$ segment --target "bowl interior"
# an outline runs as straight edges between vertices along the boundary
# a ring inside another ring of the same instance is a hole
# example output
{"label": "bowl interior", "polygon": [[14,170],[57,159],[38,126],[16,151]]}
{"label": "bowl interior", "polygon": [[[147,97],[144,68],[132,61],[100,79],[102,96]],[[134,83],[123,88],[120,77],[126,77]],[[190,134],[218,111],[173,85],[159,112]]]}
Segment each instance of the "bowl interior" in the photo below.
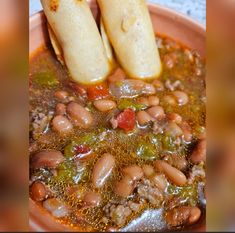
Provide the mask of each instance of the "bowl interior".
{"label": "bowl interior", "polygon": [[[184,16],[178,13],[173,11],[157,5],[149,4],[149,8],[155,32],[157,34],[165,35],[178,41],[186,46],[199,52],[202,57],[205,57],[205,28],[199,24]],[[30,231],[79,231],[79,229],[72,229],[68,226],[63,225],[62,223],[56,220],[46,211],[41,208],[30,199],[29,202],[29,218]],[[30,17],[30,21],[29,56],[31,57],[41,46],[49,44],[49,40],[46,25],[46,20],[45,16],[42,11]],[[92,0],[89,2],[93,13],[95,18],[98,19],[99,13],[97,6],[96,1]],[[203,220],[193,228],[189,231],[205,231],[205,221]]]}

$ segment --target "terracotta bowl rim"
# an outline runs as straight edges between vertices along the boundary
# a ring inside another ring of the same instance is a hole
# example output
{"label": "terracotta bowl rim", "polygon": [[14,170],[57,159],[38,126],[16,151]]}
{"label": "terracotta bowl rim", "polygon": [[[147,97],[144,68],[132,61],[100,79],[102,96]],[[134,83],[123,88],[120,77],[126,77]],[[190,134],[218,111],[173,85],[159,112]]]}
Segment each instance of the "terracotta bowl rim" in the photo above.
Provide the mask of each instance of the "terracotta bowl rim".
{"label": "terracotta bowl rim", "polygon": [[[204,31],[206,31],[206,25],[191,17],[185,14],[168,7],[160,5],[160,4],[148,2],[148,6],[150,6],[155,10],[156,7],[166,13],[172,14],[177,16],[188,21],[198,27]],[[43,10],[40,10],[30,15],[30,22],[34,20],[39,16],[42,15],[44,16],[44,14]],[[88,2],[91,2],[91,0],[88,0]]]}

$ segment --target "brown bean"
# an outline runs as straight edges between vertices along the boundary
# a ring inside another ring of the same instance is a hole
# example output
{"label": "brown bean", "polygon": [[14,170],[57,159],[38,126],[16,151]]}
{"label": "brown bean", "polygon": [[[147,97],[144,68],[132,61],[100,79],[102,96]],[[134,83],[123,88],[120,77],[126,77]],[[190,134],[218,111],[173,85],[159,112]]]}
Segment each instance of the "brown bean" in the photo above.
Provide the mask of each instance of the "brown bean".
{"label": "brown bean", "polygon": [[84,203],[88,206],[95,207],[99,206],[101,202],[101,198],[100,194],[93,192],[89,192],[87,193],[86,193],[83,199]]}
{"label": "brown bean", "polygon": [[131,195],[134,189],[134,187],[133,182],[131,178],[127,176],[124,176],[120,181],[115,184],[114,188],[114,192],[118,195],[125,198]]}
{"label": "brown bean", "polygon": [[174,97],[169,95],[167,95],[163,97],[163,100],[166,104],[174,106],[172,105],[176,105],[176,101]]}
{"label": "brown bean", "polygon": [[129,166],[123,169],[123,171],[124,175],[128,176],[134,181],[140,180],[143,176],[144,175],[143,172],[142,168],[136,165],[132,165],[130,166]]}
{"label": "brown bean", "polygon": [[65,104],[61,103],[58,103],[56,106],[56,111],[55,109],[56,115],[65,115],[66,113],[66,108]]}
{"label": "brown bean", "polygon": [[137,102],[146,106],[147,108],[149,106],[149,102],[147,97],[141,97],[137,99]]}
{"label": "brown bean", "polygon": [[117,103],[111,100],[106,100],[102,99],[104,100],[98,100],[94,101],[94,105],[96,108],[97,109],[102,112],[106,112],[111,110],[115,108],[116,108],[117,105],[115,104]]}
{"label": "brown bean", "polygon": [[59,151],[42,151],[32,156],[31,161],[31,166],[33,169],[44,168],[56,168],[60,163],[64,161],[64,159],[63,154]]}
{"label": "brown bean", "polygon": [[139,111],[136,116],[138,123],[140,126],[143,126],[154,120],[146,111]]}
{"label": "brown bean", "polygon": [[62,134],[66,134],[71,132],[73,128],[73,126],[69,120],[64,116],[58,115],[53,118],[52,123],[53,130],[57,132]]}
{"label": "brown bean", "polygon": [[36,181],[31,185],[30,190],[31,197],[34,201],[38,201],[39,202],[45,200],[47,196],[47,191],[45,186],[42,182],[38,181]]}
{"label": "brown bean", "polygon": [[165,190],[167,186],[167,182],[166,177],[162,174],[155,174],[151,179],[158,188],[162,191],[163,191]]}
{"label": "brown bean", "polygon": [[151,94],[155,94],[156,93],[156,89],[155,88],[152,84],[146,83],[145,86],[145,93],[151,95]]}
{"label": "brown bean", "polygon": [[158,92],[159,91],[164,91],[164,86],[162,82],[156,79],[156,81],[155,79],[152,83]]}
{"label": "brown bean", "polygon": [[43,207],[51,213],[54,217],[59,218],[67,216],[69,212],[68,207],[63,203],[59,200],[55,198],[50,198],[43,202]]}
{"label": "brown bean", "polygon": [[193,151],[192,155],[190,157],[191,161],[196,164],[201,162],[205,162],[206,160],[206,140],[204,139],[200,141],[199,142]]}
{"label": "brown bean", "polygon": [[155,162],[155,167],[157,171],[162,172],[175,184],[179,186],[182,186],[186,184],[187,180],[186,176],[179,170],[173,167],[166,162],[160,160]]}
{"label": "brown bean", "polygon": [[182,129],[175,123],[173,122],[172,122],[168,123],[168,124],[165,131],[166,135],[174,137],[178,137],[182,135],[183,133]]}
{"label": "brown bean", "polygon": [[109,76],[108,79],[109,82],[116,82],[124,80],[126,78],[126,74],[124,72],[121,68],[117,68],[112,75]]}
{"label": "brown bean", "polygon": [[201,211],[198,207],[184,206],[179,206],[181,207],[176,207],[170,210],[166,213],[166,221],[168,224],[169,225],[174,227],[184,225],[191,225],[197,222],[199,219],[201,215]]}
{"label": "brown bean", "polygon": [[188,95],[184,92],[182,91],[174,91],[173,94],[176,98],[178,103],[180,106],[184,105],[188,103],[189,99]]}
{"label": "brown bean", "polygon": [[110,154],[106,153],[97,161],[93,169],[92,178],[93,185],[97,188],[99,188],[103,186],[106,180],[111,173],[115,164],[115,160],[113,156]]}
{"label": "brown bean", "polygon": [[156,106],[152,107],[148,109],[147,108],[147,113],[152,117],[159,120],[164,118],[165,116],[165,114],[163,108],[160,106]]}
{"label": "brown bean", "polygon": [[143,165],[142,169],[144,173],[144,175],[148,178],[154,175],[155,172],[153,167],[150,165]]}
{"label": "brown bean", "polygon": [[156,96],[149,96],[148,98],[148,102],[150,106],[157,106],[159,103],[159,98]]}
{"label": "brown bean", "polygon": [[54,94],[55,97],[60,100],[65,100],[68,96],[69,95],[68,92],[64,91],[56,91]]}
{"label": "brown bean", "polygon": [[192,140],[192,136],[191,129],[190,125],[185,121],[181,123],[180,126],[183,132],[183,137],[184,141],[189,142]]}
{"label": "brown bean", "polygon": [[167,116],[168,120],[177,124],[183,123],[182,122],[182,118],[179,114],[175,113],[169,113]]}
{"label": "brown bean", "polygon": [[67,113],[68,113],[70,117],[73,121],[75,125],[80,127],[83,128],[89,128],[93,122],[93,118],[90,112],[87,110],[82,106],[74,102],[72,102],[68,104],[67,109]]}

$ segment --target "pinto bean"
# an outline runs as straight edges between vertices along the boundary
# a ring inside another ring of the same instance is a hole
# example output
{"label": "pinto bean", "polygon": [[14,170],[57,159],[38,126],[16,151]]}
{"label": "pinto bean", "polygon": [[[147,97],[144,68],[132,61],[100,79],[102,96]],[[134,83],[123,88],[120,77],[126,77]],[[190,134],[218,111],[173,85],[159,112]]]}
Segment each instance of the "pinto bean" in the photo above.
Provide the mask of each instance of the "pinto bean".
{"label": "pinto bean", "polygon": [[68,113],[70,117],[73,121],[75,125],[80,127],[83,128],[89,128],[93,122],[93,118],[90,112],[87,110],[82,106],[74,102],[72,102],[68,104],[67,109],[67,113]]}
{"label": "pinto bean", "polygon": [[158,188],[162,191],[163,191],[165,190],[167,186],[167,182],[166,177],[162,174],[155,174],[151,179]]}
{"label": "pinto bean", "polygon": [[139,124],[140,125],[142,126],[148,124],[149,122],[155,120],[145,111],[139,111],[136,116],[137,120]]}
{"label": "pinto bean", "polygon": [[149,107],[149,102],[147,97],[141,97],[137,99],[137,102],[146,106],[147,107]]}
{"label": "pinto bean", "polygon": [[145,92],[150,95],[153,94],[154,94],[156,93],[156,89],[155,88],[152,84],[146,83],[145,88],[146,91]]}
{"label": "pinto bean", "polygon": [[159,98],[156,96],[149,96],[148,101],[150,106],[157,106],[159,103]]}
{"label": "pinto bean", "polygon": [[52,126],[53,130],[57,132],[62,134],[66,134],[71,132],[73,128],[73,126],[69,120],[64,116],[59,115],[55,117],[54,117],[52,121]]}
{"label": "pinto bean", "polygon": [[177,100],[177,101],[180,106],[185,105],[188,103],[189,99],[188,95],[184,92],[182,91],[174,91],[173,94]]}
{"label": "pinto bean", "polygon": [[176,105],[176,101],[174,97],[170,95],[167,95],[163,97],[163,101],[167,104],[172,106],[175,105]]}
{"label": "pinto bean", "polygon": [[155,162],[155,169],[160,172],[162,172],[175,184],[179,186],[182,186],[186,184],[187,180],[186,176],[179,170],[170,165],[167,162],[161,161],[160,160]]}
{"label": "pinto bean", "polygon": [[142,168],[136,165],[133,165],[129,166],[123,169],[123,171],[124,175],[128,176],[134,181],[140,180],[143,176],[144,174]]}
{"label": "pinto bean", "polygon": [[176,207],[170,210],[166,213],[166,221],[168,224],[169,225],[174,227],[184,225],[191,225],[197,222],[199,219],[201,215],[201,211],[198,207],[184,206],[179,206],[181,207]]}
{"label": "pinto bean", "polygon": [[109,76],[108,79],[109,82],[116,82],[124,80],[126,78],[126,74],[124,72],[121,68],[117,68],[112,75]]}
{"label": "pinto bean", "polygon": [[101,202],[101,198],[100,194],[93,192],[89,192],[87,193],[86,193],[83,199],[84,203],[88,206],[95,207],[99,206]]}
{"label": "pinto bean", "polygon": [[64,91],[56,91],[54,94],[55,97],[60,100],[64,100],[69,96],[68,92]]}
{"label": "pinto bean", "polygon": [[158,120],[162,119],[166,116],[165,115],[163,108],[160,106],[156,106],[152,107],[148,109],[147,108],[147,113],[152,117]]}
{"label": "pinto bean", "polygon": [[183,138],[186,142],[190,142],[192,139],[191,127],[190,126],[186,121],[185,121],[181,123],[180,126],[183,132]]}
{"label": "pinto bean", "polygon": [[51,213],[54,217],[59,218],[67,216],[69,212],[68,207],[63,203],[59,200],[55,198],[50,198],[43,202],[43,207]]}
{"label": "pinto bean", "polygon": [[124,176],[120,181],[115,184],[114,188],[114,192],[118,195],[125,198],[131,195],[134,189],[134,187],[133,182],[131,178],[127,176]]}
{"label": "pinto bean", "polygon": [[190,157],[191,161],[196,164],[201,162],[205,162],[206,160],[206,140],[204,139],[200,141],[199,142],[196,147],[193,151],[192,155]]}
{"label": "pinto bean", "polygon": [[64,158],[62,153],[59,151],[42,151],[32,156],[31,161],[31,166],[33,169],[44,168],[55,168],[62,162],[63,162],[65,158]]}
{"label": "pinto bean", "polygon": [[175,113],[169,113],[167,116],[168,120],[177,124],[183,123],[182,122],[182,118],[179,114]]}
{"label": "pinto bean", "polygon": [[66,113],[66,108],[65,104],[62,103],[58,103],[56,106],[56,110],[55,108],[56,115],[65,115]]}
{"label": "pinto bean", "polygon": [[115,108],[116,108],[117,105],[115,104],[117,103],[111,100],[107,100],[101,99],[103,100],[98,100],[94,101],[94,105],[98,110],[102,112],[106,112],[111,110]]}
{"label": "pinto bean", "polygon": [[156,79],[156,81],[155,79],[152,83],[153,86],[154,84],[154,88],[155,87],[157,91],[164,91],[164,84],[160,81]]}
{"label": "pinto bean", "polygon": [[183,133],[182,129],[175,123],[174,122],[170,122],[170,124],[169,122],[166,128],[166,131],[165,131],[167,135],[174,137],[177,137],[182,135]]}
{"label": "pinto bean", "polygon": [[93,185],[97,188],[101,188],[104,184],[106,180],[111,173],[115,164],[115,160],[113,156],[110,154],[106,153],[97,161],[93,169],[92,178]]}
{"label": "pinto bean", "polygon": [[39,202],[45,200],[47,196],[47,191],[45,186],[42,182],[38,181],[36,181],[31,185],[30,190],[31,197],[34,201],[38,201]]}
{"label": "pinto bean", "polygon": [[144,173],[144,175],[148,178],[154,175],[155,172],[153,167],[150,165],[143,165],[142,169]]}

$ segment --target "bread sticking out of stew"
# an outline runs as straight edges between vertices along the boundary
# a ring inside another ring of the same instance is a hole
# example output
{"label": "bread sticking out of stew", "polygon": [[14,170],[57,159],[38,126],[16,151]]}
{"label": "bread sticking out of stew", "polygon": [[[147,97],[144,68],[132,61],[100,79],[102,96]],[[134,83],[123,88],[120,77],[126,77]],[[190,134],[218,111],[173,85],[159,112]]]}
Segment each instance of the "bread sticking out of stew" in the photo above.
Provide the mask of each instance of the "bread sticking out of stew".
{"label": "bread sticking out of stew", "polygon": [[58,59],[64,63],[68,69],[71,77],[75,82],[86,84],[91,84],[100,82],[106,78],[111,71],[111,67],[106,54],[105,48],[100,35],[99,30],[88,4],[86,0],[46,0],[41,0],[42,5],[50,26],[49,29],[51,41]]}
{"label": "bread sticking out of stew", "polygon": [[149,12],[145,0],[135,0],[137,1],[129,0],[98,0],[98,2],[106,31],[109,39],[114,49],[117,58],[120,64],[126,72],[131,78],[146,79],[153,79],[159,77],[162,71],[162,67],[158,49],[155,38],[155,34],[153,28]]}

